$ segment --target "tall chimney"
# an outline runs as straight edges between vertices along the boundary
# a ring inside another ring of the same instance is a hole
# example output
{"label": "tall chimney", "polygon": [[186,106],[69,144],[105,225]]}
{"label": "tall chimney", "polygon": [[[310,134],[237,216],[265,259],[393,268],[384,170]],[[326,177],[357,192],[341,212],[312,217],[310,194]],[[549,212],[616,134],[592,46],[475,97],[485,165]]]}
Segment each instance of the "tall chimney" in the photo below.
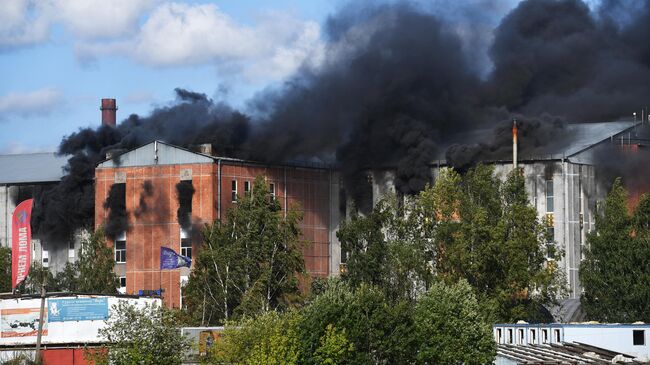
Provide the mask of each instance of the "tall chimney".
{"label": "tall chimney", "polygon": [[117,110],[116,99],[109,99],[105,98],[101,100],[101,105],[100,109],[102,112],[102,125],[115,126],[116,124],[116,112]]}
{"label": "tall chimney", "polygon": [[517,148],[518,150],[517,142],[517,138],[518,132],[516,119],[513,119],[512,135],[513,147],[513,168],[516,169],[517,167]]}

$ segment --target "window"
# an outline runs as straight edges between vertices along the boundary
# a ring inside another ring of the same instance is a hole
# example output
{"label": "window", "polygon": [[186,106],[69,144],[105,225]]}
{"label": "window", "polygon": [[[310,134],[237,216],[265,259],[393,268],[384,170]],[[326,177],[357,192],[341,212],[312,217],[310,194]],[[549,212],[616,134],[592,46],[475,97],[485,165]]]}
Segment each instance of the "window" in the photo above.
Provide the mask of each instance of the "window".
{"label": "window", "polygon": [[512,329],[508,329],[508,344],[512,344],[513,342],[513,331]]}
{"label": "window", "polygon": [[118,263],[126,263],[126,232],[122,232],[121,234],[116,237],[115,242],[114,249],[115,247],[115,262]]}
{"label": "window", "polygon": [[69,240],[68,257],[69,258],[74,258],[75,256],[75,251],[74,242],[72,239],[70,242]]}
{"label": "window", "polygon": [[496,332],[496,341],[497,343],[501,343],[502,339],[502,329],[500,328],[498,328]]}
{"label": "window", "polygon": [[554,236],[554,227],[550,226],[546,228],[546,242],[547,258],[550,259],[554,259],[556,254],[556,250]]}
{"label": "window", "polygon": [[546,211],[549,212],[554,212],[554,195],[553,184],[553,180],[547,180],[546,183]]}
{"label": "window", "polygon": [[523,344],[524,340],[524,329],[519,329],[518,332],[518,344]]}
{"label": "window", "polygon": [[555,329],[554,331],[555,337],[555,342],[561,342],[560,331],[559,329]]}
{"label": "window", "polygon": [[645,335],[644,330],[633,330],[633,345],[637,346],[641,346],[645,345]]}
{"label": "window", "polygon": [[122,294],[126,294],[126,277],[119,277],[119,284],[118,293]]}
{"label": "window", "polygon": [[529,343],[532,344],[536,344],[536,330],[532,329],[530,331],[530,338]]}
{"label": "window", "polygon": [[190,258],[192,258],[192,251],[191,232],[188,230],[181,228],[180,234],[181,242],[181,255]]}
{"label": "window", "polygon": [[249,195],[251,190],[251,186],[250,181],[245,181],[244,186],[244,191],[247,196]]}
{"label": "window", "polygon": [[45,268],[49,267],[49,253],[47,250],[43,250],[42,253],[42,266]]}
{"label": "window", "polygon": [[231,187],[232,192],[231,193],[231,200],[232,202],[236,202],[237,200],[237,182],[236,180],[232,180]]}
{"label": "window", "polygon": [[543,329],[542,332],[542,343],[544,344],[548,343],[548,331],[547,329]]}
{"label": "window", "polygon": [[274,183],[270,183],[269,188],[271,197],[272,197],[274,200],[276,195],[275,190],[275,185]]}

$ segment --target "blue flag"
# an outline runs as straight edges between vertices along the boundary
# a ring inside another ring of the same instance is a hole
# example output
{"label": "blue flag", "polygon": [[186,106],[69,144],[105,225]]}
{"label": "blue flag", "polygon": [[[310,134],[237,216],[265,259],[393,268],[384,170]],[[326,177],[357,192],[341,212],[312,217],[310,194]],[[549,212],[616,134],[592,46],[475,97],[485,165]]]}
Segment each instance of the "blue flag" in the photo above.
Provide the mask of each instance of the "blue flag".
{"label": "blue flag", "polygon": [[173,250],[167,247],[161,247],[160,260],[160,270],[171,269],[175,269],[181,267],[191,267],[191,259],[185,256],[179,255]]}

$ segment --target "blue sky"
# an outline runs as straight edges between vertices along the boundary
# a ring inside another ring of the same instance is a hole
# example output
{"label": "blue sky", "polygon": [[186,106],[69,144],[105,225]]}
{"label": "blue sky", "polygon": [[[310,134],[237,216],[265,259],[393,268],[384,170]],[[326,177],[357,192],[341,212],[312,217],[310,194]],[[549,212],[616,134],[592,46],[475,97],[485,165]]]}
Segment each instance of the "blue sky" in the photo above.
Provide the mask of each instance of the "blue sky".
{"label": "blue sky", "polygon": [[[257,91],[280,82],[305,62],[317,63],[324,51],[323,24],[328,15],[346,4],[341,0],[218,1],[114,0],[2,0],[0,17],[0,154],[55,150],[62,137],[83,127],[100,125],[100,98],[117,98],[119,121],[133,113],[146,114],[155,107],[174,102],[174,88],[181,87],[241,106]],[[517,0],[467,0],[462,2],[468,9],[479,3],[485,8],[493,9],[489,16],[500,16],[515,4]],[[459,3],[452,0],[420,1],[425,6],[432,5],[444,11]]]}
{"label": "blue sky", "polygon": [[0,15],[0,141],[0,153],[17,153],[55,150],[62,137],[86,126],[97,126],[100,122],[99,104],[102,97],[115,97],[118,103],[118,121],[132,113],[147,114],[153,107],[174,101],[174,88],[182,87],[239,105],[243,104],[254,92],[287,76],[305,59],[314,56],[322,45],[320,29],[327,16],[339,6],[339,1],[327,0],[258,2],[250,0],[214,1],[114,0],[108,2],[93,0],[3,0]]}

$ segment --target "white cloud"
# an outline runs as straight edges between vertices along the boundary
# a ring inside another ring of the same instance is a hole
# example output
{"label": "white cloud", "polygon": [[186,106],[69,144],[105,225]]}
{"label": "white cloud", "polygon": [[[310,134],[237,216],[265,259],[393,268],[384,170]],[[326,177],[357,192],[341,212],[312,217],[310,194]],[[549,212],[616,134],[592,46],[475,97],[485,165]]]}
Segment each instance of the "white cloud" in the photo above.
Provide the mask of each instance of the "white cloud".
{"label": "white cloud", "polygon": [[39,0],[38,11],[42,13],[53,22],[62,24],[79,38],[104,38],[121,36],[135,30],[139,19],[156,4],[159,0],[113,0],[109,1],[103,0]]}
{"label": "white cloud", "polygon": [[3,0],[0,12],[0,49],[4,48],[15,47],[37,43],[46,40],[49,35],[49,24],[46,18],[33,12],[34,5],[31,0]]}
{"label": "white cloud", "polygon": [[251,80],[268,79],[279,79],[291,73],[306,60],[312,61],[317,60],[322,53],[323,46],[320,35],[320,26],[315,22],[298,20],[286,15],[278,13],[267,14],[259,18],[255,26],[246,26],[239,24],[213,4],[192,5],[173,3],[165,3],[155,9],[133,38],[108,42],[82,42],[77,47],[78,56],[83,59],[106,55],[121,55],[129,57],[142,64],[158,66],[194,65],[212,63],[218,65],[220,70],[242,74]]}
{"label": "white cloud", "polygon": [[49,38],[52,27],[58,25],[73,35],[77,55],[81,61],[108,55],[125,56],[145,65],[154,66],[168,66],[214,64],[224,77],[243,75],[248,81],[268,81],[280,79],[290,74],[305,62],[317,63],[321,58],[324,49],[318,22],[305,21],[280,13],[268,13],[258,17],[253,25],[240,24],[213,4],[191,4],[168,2],[161,0],[46,0],[4,0],[6,4],[0,13],[0,48],[33,44],[45,41]]}
{"label": "white cloud", "polygon": [[104,0],[3,0],[0,15],[0,48],[14,47],[35,44],[48,40],[52,25],[62,25],[77,37],[83,39],[108,38],[122,36],[136,29],[140,17],[153,7],[159,0],[112,0],[108,2]]}
{"label": "white cloud", "polygon": [[61,105],[64,99],[62,92],[53,88],[43,88],[34,91],[22,93],[18,92],[13,92],[0,96],[0,120],[5,119],[9,116],[20,116],[45,115],[51,112]]}

